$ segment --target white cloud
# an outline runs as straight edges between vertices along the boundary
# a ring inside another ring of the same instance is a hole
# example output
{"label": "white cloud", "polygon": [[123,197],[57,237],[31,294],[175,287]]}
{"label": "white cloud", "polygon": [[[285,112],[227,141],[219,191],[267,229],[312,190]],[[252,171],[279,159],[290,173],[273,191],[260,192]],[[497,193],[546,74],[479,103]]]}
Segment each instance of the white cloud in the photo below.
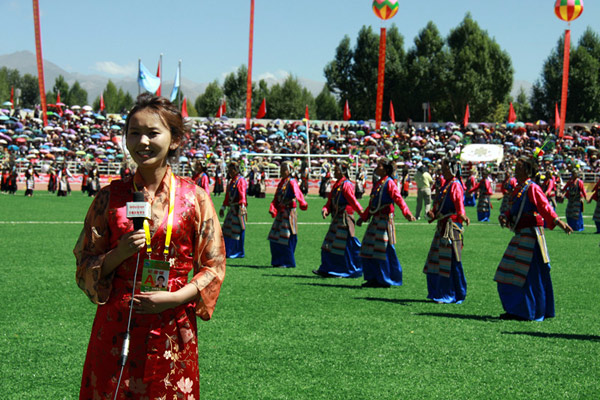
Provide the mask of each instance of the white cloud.
{"label": "white cloud", "polygon": [[286,79],[290,74],[288,71],[280,70],[273,72],[266,72],[261,74],[254,79],[253,80],[259,81],[262,79],[266,81],[272,80],[273,81],[282,81]]}
{"label": "white cloud", "polygon": [[137,66],[134,64],[123,65],[119,65],[111,61],[103,61],[101,62],[96,62],[96,63],[93,69],[97,71],[111,75],[122,76],[131,75],[135,75],[137,71]]}

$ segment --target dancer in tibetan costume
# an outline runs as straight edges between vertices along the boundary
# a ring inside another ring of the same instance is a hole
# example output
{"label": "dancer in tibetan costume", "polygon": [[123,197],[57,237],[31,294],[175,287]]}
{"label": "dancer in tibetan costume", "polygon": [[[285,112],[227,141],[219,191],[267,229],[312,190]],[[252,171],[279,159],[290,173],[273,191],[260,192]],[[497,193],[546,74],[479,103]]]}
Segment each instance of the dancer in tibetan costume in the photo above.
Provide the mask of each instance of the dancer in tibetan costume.
{"label": "dancer in tibetan costume", "polygon": [[321,264],[318,270],[312,270],[314,274],[324,277],[356,278],[362,275],[362,268],[359,254],[361,246],[359,241],[355,236],[355,221],[353,217],[354,210],[360,214],[364,211],[354,195],[353,185],[348,176],[348,164],[338,162],[334,168],[334,177],[336,181],[333,186],[327,202],[322,210],[322,217],[332,216],[330,227],[321,248]]}
{"label": "dancer in tibetan costume", "polygon": [[201,161],[196,161],[196,171],[192,180],[200,187],[206,191],[206,193],[210,195],[210,180],[207,171],[206,165]]}
{"label": "dancer in tibetan costume", "polygon": [[453,159],[445,159],[442,164],[442,172],[445,184],[436,195],[433,209],[428,213],[430,223],[437,220],[437,225],[435,233],[423,271],[427,277],[428,298],[438,303],[461,303],[465,300],[467,292],[467,284],[462,265],[463,231],[463,223],[469,225],[469,218],[465,215],[463,185],[458,179],[461,174],[460,161]]}
{"label": "dancer in tibetan costume", "polygon": [[463,185],[465,192],[464,206],[468,207],[472,207],[476,205],[476,194],[470,190],[477,184],[476,176],[477,178],[477,170],[475,166],[473,166],[470,171],[470,175],[466,180]]}
{"label": "dancer in tibetan costume", "polygon": [[517,181],[515,177],[511,175],[509,171],[506,171],[506,176],[501,186],[501,191],[503,195],[501,204],[500,209],[500,214],[505,213],[508,209],[510,196],[517,184]]}
{"label": "dancer in tibetan costume", "polygon": [[364,237],[360,253],[364,277],[366,281],[362,287],[386,287],[402,285],[402,268],[397,258],[395,246],[396,241],[394,221],[394,203],[397,204],[405,218],[409,221],[415,220],[401,195],[398,187],[392,178],[394,171],[393,161],[383,157],[378,160],[377,167],[374,172],[379,178],[372,188],[369,205],[360,216],[359,224],[371,220]]}
{"label": "dancer in tibetan costume", "polygon": [[575,231],[584,231],[583,216],[583,205],[587,196],[583,182],[577,169],[573,169],[571,178],[562,189],[562,192],[568,200],[566,211],[567,224]]}
{"label": "dancer in tibetan costume", "polygon": [[306,210],[308,206],[296,180],[291,176],[292,168],[292,164],[286,161],[281,164],[280,171],[281,179],[276,189],[273,201],[271,202],[269,212],[273,218],[275,218],[268,236],[270,244],[271,256],[271,263],[272,267],[291,268],[296,267],[295,257],[294,255],[297,243],[297,212],[296,205],[298,204],[301,210]]}
{"label": "dancer in tibetan costume", "polygon": [[[183,120],[177,108],[165,99],[145,93],[141,95],[127,117],[125,141],[132,158],[139,165],[136,174],[123,180],[114,180],[97,194],[87,214],[82,232],[74,250],[77,261],[76,283],[97,307],[84,366],[79,399],[200,399],[199,358],[208,348],[198,351],[199,342],[211,341],[197,334],[197,316],[206,321],[211,318],[225,274],[225,252],[219,222],[209,197],[190,180],[175,176],[167,163],[167,158],[176,156],[175,152],[185,136]],[[144,229],[134,230],[132,220],[127,218],[127,205],[138,191],[142,191],[152,217],[144,222]],[[167,283],[162,290],[144,291],[145,287],[161,282],[160,276]],[[129,354],[120,362],[124,342],[129,344]],[[156,274],[154,268],[160,268],[164,273]],[[188,282],[190,271],[194,275]]]}
{"label": "dancer in tibetan costume", "polygon": [[596,234],[600,234],[600,193],[599,195],[600,189],[600,179],[599,179],[592,191],[592,195],[588,201],[589,204],[592,200],[596,200],[596,205],[595,210],[593,216],[593,221],[595,222],[596,228],[597,229]]}
{"label": "dancer in tibetan costume", "polygon": [[490,217],[491,203],[491,196],[493,193],[492,181],[489,175],[489,170],[484,169],[482,173],[482,179],[474,186],[470,189],[469,193],[478,192],[477,209],[478,221],[483,222],[488,222]]}
{"label": "dancer in tibetan costume", "polygon": [[540,321],[555,316],[554,296],[550,273],[550,263],[544,233],[544,220],[549,230],[558,226],[568,234],[572,232],[571,227],[559,219],[540,187],[531,178],[535,176],[536,162],[532,157],[522,156],[517,161],[515,171],[518,184],[511,194],[509,211],[499,216],[499,221],[502,227],[509,227],[515,234],[511,240],[496,271],[494,279],[497,283],[497,288],[505,313],[500,316],[501,319],[532,320]]}
{"label": "dancer in tibetan costume", "polygon": [[239,164],[233,160],[228,166],[228,172],[229,180],[224,201],[219,213],[222,218],[226,207],[229,208],[222,227],[225,244],[227,258],[245,258],[245,252],[244,246],[245,238],[245,230],[247,218],[247,201],[246,197],[247,185],[246,181],[240,173]]}
{"label": "dancer in tibetan costume", "polygon": [[39,175],[35,170],[33,166],[33,165],[30,164],[25,172],[26,187],[25,196],[28,197],[32,197],[33,195],[34,190],[35,186],[35,178],[40,176]]}

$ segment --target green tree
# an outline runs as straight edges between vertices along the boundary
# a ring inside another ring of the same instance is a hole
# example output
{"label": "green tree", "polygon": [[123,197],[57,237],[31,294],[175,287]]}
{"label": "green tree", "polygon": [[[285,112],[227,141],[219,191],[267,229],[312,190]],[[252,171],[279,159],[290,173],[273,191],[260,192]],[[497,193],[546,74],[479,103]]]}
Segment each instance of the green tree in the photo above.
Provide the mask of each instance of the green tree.
{"label": "green tree", "polygon": [[350,45],[350,40],[349,36],[345,35],[336,49],[334,59],[325,66],[324,70],[324,74],[326,78],[326,85],[328,90],[332,93],[337,96],[341,104],[350,99],[353,95],[353,90],[354,86],[352,77],[352,68],[354,53]]}
{"label": "green tree", "polygon": [[[404,49],[404,38],[400,33],[397,27],[393,24],[387,31],[386,38],[386,53],[384,91],[382,107],[382,121],[390,120],[389,109],[390,100],[393,100],[395,110],[400,110],[396,113],[396,117],[404,118],[406,114],[407,104],[411,101],[406,95],[407,78],[406,57],[406,53]],[[375,118],[376,103],[373,107],[373,115],[369,118]]]}
{"label": "green tree", "polygon": [[546,60],[543,65],[541,77],[533,83],[532,92],[530,103],[532,107],[532,112],[538,119],[554,120],[555,103],[560,107],[562,80],[562,76],[564,40],[564,33],[559,39],[556,46]]}
{"label": "green tree", "polygon": [[521,87],[517,96],[517,98],[513,105],[518,120],[523,121],[529,121],[534,122],[541,118],[536,118],[532,113],[532,109],[524,89]]}
{"label": "green tree", "polygon": [[[352,116],[356,119],[369,119],[374,118],[376,101],[377,86],[379,35],[375,34],[370,26],[369,27],[363,26],[358,34],[356,45],[353,52],[353,62],[351,72],[353,80],[353,86],[349,102],[352,109]],[[341,99],[345,104],[345,100]]]}
{"label": "green tree", "polygon": [[498,103],[505,102],[512,85],[514,73],[510,57],[471,17],[468,12],[460,25],[451,31],[447,39],[450,57],[450,66],[448,79],[446,85],[449,91],[447,109],[445,113],[446,118],[451,118],[455,120],[462,118],[466,105],[470,105],[471,121],[481,121],[490,118]]}
{"label": "green tree", "polygon": [[21,103],[24,108],[29,108],[33,109],[36,104],[39,104],[39,91],[38,78],[30,74],[25,74],[21,81]]}
{"label": "green tree", "polygon": [[571,54],[569,85],[567,120],[573,122],[592,122],[597,121],[600,114],[600,40],[597,34],[588,27],[579,41],[576,49]]}
{"label": "green tree", "polygon": [[405,90],[394,91],[399,98],[394,98],[394,104],[400,106],[404,103],[398,101],[403,98],[411,101],[404,104],[407,109],[407,115],[399,114],[403,119],[410,118],[416,121],[422,120],[423,116],[422,103],[430,103],[432,110],[432,118],[436,118],[436,111],[447,109],[448,92],[445,90],[448,77],[449,61],[449,55],[444,42],[435,24],[430,21],[425,28],[420,31],[414,42],[415,46],[407,52],[406,62],[408,71],[407,86]]}
{"label": "green tree", "polygon": [[59,92],[61,97],[61,103],[69,104],[65,102],[68,100],[69,86],[65,79],[63,75],[59,75],[55,80],[55,82],[51,92],[47,93],[46,98],[47,96],[47,103],[56,103]]}
{"label": "green tree", "polygon": [[307,89],[302,87],[295,76],[289,75],[282,84],[277,84],[271,87],[269,98],[270,104],[268,108],[268,114],[272,117],[291,119],[300,119],[304,118],[306,105],[309,109],[309,114],[315,115],[315,104],[313,96]]}
{"label": "green tree", "polygon": [[215,115],[220,105],[224,95],[223,91],[216,80],[212,81],[214,82],[209,83],[204,92],[204,93],[198,96],[194,103],[195,108],[199,116],[209,117]]}
{"label": "green tree", "polygon": [[246,92],[248,71],[246,65],[241,65],[235,73],[231,73],[226,76],[223,85],[223,91],[227,99],[227,116],[240,118],[245,116],[246,108]]}
{"label": "green tree", "polygon": [[334,120],[339,119],[341,114],[340,107],[335,97],[331,93],[325,85],[315,100],[316,112],[316,118],[323,120]]}
{"label": "green tree", "polygon": [[64,102],[69,105],[83,105],[87,104],[88,100],[88,94],[86,90],[82,88],[79,82],[76,80],[67,93],[65,93],[66,97]]}
{"label": "green tree", "polygon": [[253,90],[252,113],[253,118],[257,113],[263,99],[266,99],[267,103],[267,113],[265,118],[269,118],[270,112],[270,108],[269,106],[270,102],[268,98],[269,96],[269,89],[266,81],[262,79],[258,82],[257,88],[254,84],[253,86]]}

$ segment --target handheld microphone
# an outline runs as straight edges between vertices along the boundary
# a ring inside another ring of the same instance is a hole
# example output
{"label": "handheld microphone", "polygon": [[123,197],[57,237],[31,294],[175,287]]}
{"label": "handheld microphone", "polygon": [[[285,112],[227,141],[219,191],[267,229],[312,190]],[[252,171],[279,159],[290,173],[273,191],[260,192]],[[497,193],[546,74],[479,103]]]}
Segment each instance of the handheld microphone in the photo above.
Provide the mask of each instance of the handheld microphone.
{"label": "handheld microphone", "polygon": [[132,219],[134,226],[134,230],[138,230],[143,229],[143,225],[144,219],[151,219],[151,208],[149,203],[145,202],[144,198],[144,194],[138,191],[133,193],[133,201],[126,204],[127,208],[127,218]]}

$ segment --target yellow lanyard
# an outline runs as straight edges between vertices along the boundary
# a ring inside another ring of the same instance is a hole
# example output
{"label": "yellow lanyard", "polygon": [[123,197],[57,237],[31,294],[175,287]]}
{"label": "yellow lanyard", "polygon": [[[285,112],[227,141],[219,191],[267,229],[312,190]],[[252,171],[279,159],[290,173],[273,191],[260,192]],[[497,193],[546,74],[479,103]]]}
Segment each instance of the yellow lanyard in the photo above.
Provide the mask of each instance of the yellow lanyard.
{"label": "yellow lanyard", "polygon": [[[164,254],[165,260],[169,254],[169,248],[171,240],[172,233],[174,212],[175,204],[176,186],[176,182],[175,178],[173,174],[171,174],[170,185],[169,206],[167,222],[167,226],[164,250]],[[145,233],[147,249],[147,253],[150,258],[152,252],[151,241],[151,237],[148,220],[144,219],[144,223],[143,224]],[[135,191],[139,191],[135,182],[133,183]]]}

